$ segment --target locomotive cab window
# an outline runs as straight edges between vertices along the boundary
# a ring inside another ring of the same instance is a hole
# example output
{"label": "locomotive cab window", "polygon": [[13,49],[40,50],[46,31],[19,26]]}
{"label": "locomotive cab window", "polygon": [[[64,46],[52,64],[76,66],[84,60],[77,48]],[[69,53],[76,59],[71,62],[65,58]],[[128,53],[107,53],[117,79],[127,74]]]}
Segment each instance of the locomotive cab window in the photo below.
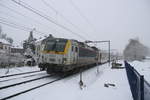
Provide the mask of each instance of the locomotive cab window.
{"label": "locomotive cab window", "polygon": [[48,40],[45,46],[44,50],[49,51],[63,52],[65,48],[67,41],[66,39],[51,39],[53,40]]}

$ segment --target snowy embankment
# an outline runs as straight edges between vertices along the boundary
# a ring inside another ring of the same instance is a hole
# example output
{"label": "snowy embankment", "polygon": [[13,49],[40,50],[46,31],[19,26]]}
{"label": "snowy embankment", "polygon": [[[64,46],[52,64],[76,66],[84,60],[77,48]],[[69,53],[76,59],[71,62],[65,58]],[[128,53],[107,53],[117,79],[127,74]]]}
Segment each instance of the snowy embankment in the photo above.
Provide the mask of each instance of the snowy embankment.
{"label": "snowy embankment", "polygon": [[[13,100],[51,100],[49,99],[54,100],[133,100],[132,97],[132,96],[128,82],[125,69],[111,69],[109,65],[108,64],[104,64],[104,65],[99,66],[99,73],[97,73],[97,68],[92,68],[83,72],[82,74],[83,78],[83,85],[84,83],[83,89],[80,88],[79,83],[80,79],[80,75],[78,74],[71,76],[59,81],[34,90],[18,96],[10,99]],[[105,87],[104,84],[108,84],[109,83],[114,85],[112,86]],[[43,82],[41,79],[41,83]]]}
{"label": "snowy embankment", "polygon": [[141,62],[139,61],[130,62],[131,65],[142,75],[144,75],[144,79],[149,83],[150,83],[150,60],[145,60]]}

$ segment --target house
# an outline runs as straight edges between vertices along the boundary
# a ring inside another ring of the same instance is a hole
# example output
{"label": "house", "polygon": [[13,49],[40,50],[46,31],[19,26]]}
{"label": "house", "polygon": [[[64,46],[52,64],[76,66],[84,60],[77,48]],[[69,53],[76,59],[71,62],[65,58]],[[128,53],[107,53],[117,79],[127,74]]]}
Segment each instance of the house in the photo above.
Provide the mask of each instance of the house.
{"label": "house", "polygon": [[0,53],[2,53],[9,54],[11,51],[11,44],[7,41],[3,39],[0,39]]}

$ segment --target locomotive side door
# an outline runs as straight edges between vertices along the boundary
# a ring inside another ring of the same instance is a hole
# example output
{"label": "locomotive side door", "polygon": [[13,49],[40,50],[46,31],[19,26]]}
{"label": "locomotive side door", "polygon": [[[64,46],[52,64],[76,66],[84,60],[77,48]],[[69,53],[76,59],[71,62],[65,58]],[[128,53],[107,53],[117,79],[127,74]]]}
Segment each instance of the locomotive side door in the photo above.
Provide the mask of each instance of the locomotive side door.
{"label": "locomotive side door", "polygon": [[74,48],[74,64],[77,64],[78,58],[78,47],[76,45]]}
{"label": "locomotive side door", "polygon": [[71,50],[72,48],[71,53],[71,58],[72,64],[77,64],[78,54],[78,47],[76,45],[72,45],[72,46]]}

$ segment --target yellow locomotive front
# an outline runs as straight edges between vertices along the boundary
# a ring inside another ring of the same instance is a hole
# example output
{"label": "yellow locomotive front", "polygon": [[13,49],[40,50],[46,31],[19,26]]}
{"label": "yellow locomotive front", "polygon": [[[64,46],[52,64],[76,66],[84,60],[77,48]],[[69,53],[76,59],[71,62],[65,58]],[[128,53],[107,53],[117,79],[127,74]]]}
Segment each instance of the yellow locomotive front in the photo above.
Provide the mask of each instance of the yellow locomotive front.
{"label": "yellow locomotive front", "polygon": [[66,39],[62,38],[45,38],[40,45],[41,49],[40,51],[39,64],[38,64],[40,69],[42,70],[46,70],[48,72],[46,73],[57,72],[63,72],[72,71],[76,69],[78,69],[85,66],[85,67],[89,65],[89,66],[98,63],[98,52],[97,48],[96,50],[89,46],[83,43],[79,42],[75,40]]}
{"label": "yellow locomotive front", "polygon": [[59,38],[52,38],[50,39],[49,39],[42,41],[41,48],[41,52],[39,60],[39,68],[41,68],[41,70],[45,70],[45,68],[48,72],[53,71],[59,71],[64,70],[61,68],[64,68],[62,67],[70,64],[68,57],[69,55],[70,45],[71,47],[71,41],[67,39]]}

